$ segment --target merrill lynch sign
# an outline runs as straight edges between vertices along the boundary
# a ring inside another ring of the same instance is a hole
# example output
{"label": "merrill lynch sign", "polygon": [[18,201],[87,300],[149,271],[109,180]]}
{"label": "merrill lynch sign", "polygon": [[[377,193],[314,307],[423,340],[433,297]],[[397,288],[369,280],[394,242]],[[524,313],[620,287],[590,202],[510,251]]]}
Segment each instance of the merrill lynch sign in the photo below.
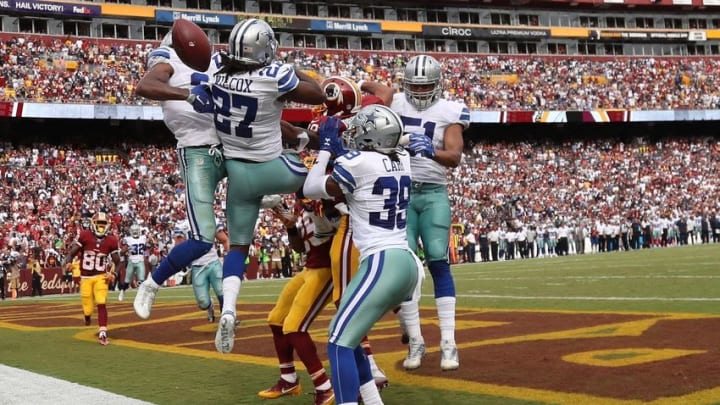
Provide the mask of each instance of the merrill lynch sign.
{"label": "merrill lynch sign", "polygon": [[200,25],[210,25],[233,26],[236,22],[236,18],[231,15],[211,13],[187,12],[160,10],[156,10],[156,20],[164,22],[173,22],[178,19],[183,19],[188,20]]}
{"label": "merrill lynch sign", "polygon": [[310,24],[310,29],[316,31],[331,31],[342,32],[365,33],[380,33],[381,29],[380,24],[355,21],[318,20],[312,20]]}

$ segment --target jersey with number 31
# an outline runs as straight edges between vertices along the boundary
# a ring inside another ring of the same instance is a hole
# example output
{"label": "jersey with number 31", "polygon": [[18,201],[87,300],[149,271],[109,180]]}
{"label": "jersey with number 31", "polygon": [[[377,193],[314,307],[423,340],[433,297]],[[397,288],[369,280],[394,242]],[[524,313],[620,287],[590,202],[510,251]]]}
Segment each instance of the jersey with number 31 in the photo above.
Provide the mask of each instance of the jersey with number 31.
{"label": "jersey with number 31", "polygon": [[253,71],[241,73],[219,73],[214,76],[213,85],[213,96],[215,104],[215,127],[223,145],[223,152],[226,158],[240,158],[258,162],[265,162],[279,157],[283,150],[280,122],[284,102],[277,99],[298,87],[299,80],[292,65],[274,62],[269,65]]}
{"label": "jersey with number 31", "polygon": [[353,231],[353,240],[360,253],[361,259],[379,251],[389,248],[408,248],[406,232],[406,210],[408,206],[411,182],[410,171],[410,158],[406,151],[400,150],[397,154],[398,160],[393,160],[387,155],[376,152],[360,151],[351,151],[336,159],[331,176],[344,191],[349,208],[351,224]]}
{"label": "jersey with number 31", "polygon": [[[183,100],[169,100],[161,102],[163,113],[163,119],[166,125],[177,138],[177,148],[219,144],[219,140],[215,130],[212,125],[212,114],[202,114],[195,112],[191,104]],[[205,83],[210,85],[210,79],[218,69],[220,64],[219,54],[214,54],[211,64],[206,72],[197,72],[183,63],[179,58],[173,48],[166,46],[161,46],[149,53],[147,65],[149,70],[156,65],[162,63],[168,63],[173,69],[173,73],[168,82],[169,86],[184,88],[188,88]]]}

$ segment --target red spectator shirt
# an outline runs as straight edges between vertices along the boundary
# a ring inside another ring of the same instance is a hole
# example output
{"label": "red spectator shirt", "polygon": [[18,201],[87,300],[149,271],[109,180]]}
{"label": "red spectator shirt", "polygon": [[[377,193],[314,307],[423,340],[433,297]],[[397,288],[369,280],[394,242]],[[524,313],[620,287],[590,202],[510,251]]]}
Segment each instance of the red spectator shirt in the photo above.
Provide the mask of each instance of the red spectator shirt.
{"label": "red spectator shirt", "polygon": [[81,246],[82,255],[80,263],[81,269],[81,276],[92,276],[105,273],[109,262],[110,255],[115,252],[119,251],[118,241],[116,237],[112,235],[108,235],[103,238],[98,239],[91,231],[86,230],[82,230],[78,239],[74,242]]}

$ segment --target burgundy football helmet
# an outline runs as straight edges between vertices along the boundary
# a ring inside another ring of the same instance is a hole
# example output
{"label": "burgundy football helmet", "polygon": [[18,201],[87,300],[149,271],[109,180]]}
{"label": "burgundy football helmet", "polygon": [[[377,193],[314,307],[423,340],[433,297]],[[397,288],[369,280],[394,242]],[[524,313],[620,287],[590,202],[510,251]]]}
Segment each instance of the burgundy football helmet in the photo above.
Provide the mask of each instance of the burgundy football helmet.
{"label": "burgundy football helmet", "polygon": [[333,76],[326,79],[322,82],[321,86],[326,96],[325,106],[327,116],[334,116],[339,113],[340,118],[347,118],[356,112],[362,105],[362,93],[358,85],[353,80],[346,78],[337,76]]}

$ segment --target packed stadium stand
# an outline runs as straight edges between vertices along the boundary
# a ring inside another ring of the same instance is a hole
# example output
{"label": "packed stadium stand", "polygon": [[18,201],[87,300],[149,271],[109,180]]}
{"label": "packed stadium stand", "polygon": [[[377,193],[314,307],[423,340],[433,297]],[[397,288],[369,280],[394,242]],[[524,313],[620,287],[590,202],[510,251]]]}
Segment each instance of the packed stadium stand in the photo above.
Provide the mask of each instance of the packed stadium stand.
{"label": "packed stadium stand", "polygon": [[[618,58],[577,56],[480,55],[436,54],[443,65],[444,97],[464,101],[471,110],[581,110],[604,109],[663,110],[672,109],[717,109],[720,102],[720,91],[716,83],[716,73],[720,67],[720,59],[704,57],[627,57]],[[33,36],[1,34],[0,59],[4,62],[0,71],[0,101],[46,102],[51,103],[150,104],[134,94],[134,88],[144,72],[146,55],[158,42],[100,40],[90,39],[71,41],[57,36]],[[377,80],[398,89],[404,64],[414,53],[361,52],[285,49],[285,60],[319,72],[322,76],[345,75],[358,80]]]}
{"label": "packed stadium stand", "polygon": [[[720,116],[717,76],[720,58],[720,2],[710,0],[514,1],[450,1],[441,6],[415,2],[363,2],[363,6],[316,1],[166,0],[122,0],[111,2],[12,1],[0,3],[0,204],[0,249],[12,245],[47,252],[64,248],[83,217],[96,210],[111,211],[121,233],[133,222],[141,222],[154,237],[159,253],[169,244],[171,226],[182,214],[183,195],[175,161],[172,137],[164,126],[159,106],[136,96],[133,90],[145,71],[145,57],[170,29],[173,19],[188,18],[200,24],[216,44],[222,44],[235,22],[250,15],[267,19],[276,29],[284,60],[323,75],[345,75],[357,80],[377,80],[399,89],[404,63],[418,52],[430,53],[442,61],[444,97],[464,101],[472,111],[463,165],[450,172],[454,222],[463,230],[479,233],[521,229],[545,229],[566,224],[585,236],[627,233],[634,220],[654,232],[670,228],[671,237],[653,238],[648,247],[680,243],[678,222],[685,220],[700,244],[704,232],[720,237],[720,141],[714,128]],[[282,226],[269,215],[262,215],[257,239],[282,238]],[[310,120],[307,106],[289,105],[286,118],[301,125]],[[217,193],[217,210],[221,216],[223,205],[222,188]]]}

